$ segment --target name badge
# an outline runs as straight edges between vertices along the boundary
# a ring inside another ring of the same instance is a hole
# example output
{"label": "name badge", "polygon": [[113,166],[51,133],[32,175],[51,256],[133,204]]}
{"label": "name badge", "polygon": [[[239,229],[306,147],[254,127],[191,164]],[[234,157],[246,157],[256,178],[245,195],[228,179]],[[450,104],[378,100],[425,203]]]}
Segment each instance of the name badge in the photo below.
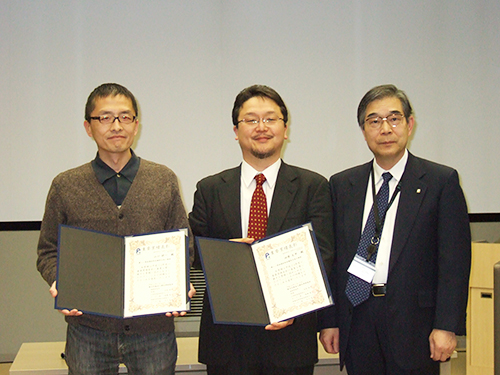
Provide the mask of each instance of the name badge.
{"label": "name badge", "polygon": [[368,261],[362,257],[356,254],[356,255],[349,267],[347,271],[351,274],[369,283],[371,283],[374,277],[376,269],[374,264]]}

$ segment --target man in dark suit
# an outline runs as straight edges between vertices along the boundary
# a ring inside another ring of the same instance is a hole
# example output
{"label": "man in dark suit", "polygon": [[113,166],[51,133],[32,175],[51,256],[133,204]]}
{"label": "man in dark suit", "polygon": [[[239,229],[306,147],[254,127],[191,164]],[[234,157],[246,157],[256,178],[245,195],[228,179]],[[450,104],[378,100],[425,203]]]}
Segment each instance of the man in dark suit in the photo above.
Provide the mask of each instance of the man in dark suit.
{"label": "man in dark suit", "polygon": [[[266,86],[254,85],[241,91],[236,98],[232,115],[235,133],[243,154],[242,165],[205,178],[199,182],[195,193],[193,210],[188,217],[194,235],[225,239],[240,239],[250,243],[255,239],[248,234],[251,199],[257,184],[253,177],[262,173],[267,180],[261,185],[266,196],[268,221],[266,235],[270,235],[308,222],[312,222],[325,266],[332,269],[333,217],[328,183],[325,178],[313,172],[286,164],[280,158],[282,147],[287,136],[288,111],[282,99],[276,91]],[[207,365],[208,374],[312,374],[317,357],[316,315],[312,313],[288,321],[271,324],[265,327],[214,324],[208,298],[205,296],[200,328],[199,361]]]}
{"label": "man in dark suit", "polygon": [[[413,156],[406,147],[415,123],[408,97],[393,85],[384,85],[373,88],[363,97],[358,108],[358,121],[368,146],[374,155],[374,160],[334,175],[330,180],[334,212],[335,258],[332,278],[336,293],[336,306],[320,315],[321,341],[328,352],[335,353],[340,350],[341,366],[346,365],[349,375],[370,374],[439,374],[439,362],[449,359],[456,346],[456,334],[465,334],[465,315],[467,302],[471,238],[466,204],[457,173],[454,169]],[[389,188],[384,203],[377,193],[386,180]]]}

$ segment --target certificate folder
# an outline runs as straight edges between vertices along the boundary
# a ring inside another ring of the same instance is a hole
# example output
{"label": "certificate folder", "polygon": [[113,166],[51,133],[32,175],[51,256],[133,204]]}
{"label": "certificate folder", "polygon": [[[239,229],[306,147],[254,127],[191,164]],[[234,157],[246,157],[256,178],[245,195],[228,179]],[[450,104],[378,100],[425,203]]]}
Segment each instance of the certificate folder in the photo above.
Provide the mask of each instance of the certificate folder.
{"label": "certificate folder", "polygon": [[55,309],[77,309],[85,313],[124,318],[129,317],[163,313],[171,311],[189,311],[189,276],[188,231],[184,229],[129,236],[119,236],[63,225],[59,226],[57,286],[58,294],[55,301]]}
{"label": "certificate folder", "polygon": [[266,325],[272,322],[282,321],[326,307],[334,303],[312,227],[308,224],[262,239],[251,244],[211,238],[196,237],[197,244],[207,285],[207,290],[210,301],[214,323],[252,325]]}

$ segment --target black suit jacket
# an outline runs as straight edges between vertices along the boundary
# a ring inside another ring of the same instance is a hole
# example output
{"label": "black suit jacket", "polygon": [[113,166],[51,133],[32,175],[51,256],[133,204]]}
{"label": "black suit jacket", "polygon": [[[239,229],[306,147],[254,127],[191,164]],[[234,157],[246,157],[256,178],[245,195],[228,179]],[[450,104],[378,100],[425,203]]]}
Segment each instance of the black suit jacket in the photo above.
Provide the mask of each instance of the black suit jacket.
{"label": "black suit jacket", "polygon": [[[244,355],[249,362],[271,363],[280,367],[294,367],[312,365],[317,361],[316,315],[313,313],[297,318],[291,326],[278,331],[265,331],[263,327],[214,324],[208,299],[205,295],[200,328],[199,361],[211,365],[224,365],[233,355]],[[327,180],[319,174],[303,169],[282,163],[277,178],[268,221],[267,236],[308,222],[312,222],[326,269],[331,269],[333,258],[333,216],[331,208],[331,199]],[[195,193],[193,210],[188,217],[194,235],[198,236],[227,239],[242,237],[240,207],[240,186],[241,166],[207,177],[199,182]]]}
{"label": "black suit jacket", "polygon": [[[430,360],[429,335],[434,328],[465,334],[465,318],[469,281],[471,238],[466,203],[459,181],[457,172],[450,168],[410,155],[401,182],[401,194],[397,211],[392,244],[386,294],[387,319],[389,330],[389,344],[400,367],[409,369],[418,367]],[[330,313],[320,315],[321,327],[340,327],[341,365],[343,365],[347,348],[353,308],[345,294],[348,275],[347,269],[355,255],[361,234],[364,205],[372,162],[342,172],[331,177],[330,182],[334,212],[334,225],[336,258],[332,280],[336,291],[336,307]]]}

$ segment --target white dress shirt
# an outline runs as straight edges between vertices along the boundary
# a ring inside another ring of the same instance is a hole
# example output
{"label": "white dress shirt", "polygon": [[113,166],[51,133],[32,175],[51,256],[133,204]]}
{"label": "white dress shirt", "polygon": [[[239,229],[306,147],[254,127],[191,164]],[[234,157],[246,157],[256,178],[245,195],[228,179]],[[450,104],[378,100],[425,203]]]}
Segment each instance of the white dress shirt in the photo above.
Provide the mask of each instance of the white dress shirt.
{"label": "white dress shirt", "polygon": [[256,182],[254,178],[257,174],[262,173],[266,177],[266,181],[263,184],[263,189],[266,196],[267,206],[267,212],[269,217],[271,203],[278,174],[281,164],[281,159],[278,159],[277,161],[260,173],[243,160],[241,168],[241,178],[240,191],[241,205],[240,209],[241,215],[242,237],[247,237],[251,201],[253,193],[256,187]]}
{"label": "white dress shirt", "polygon": [[[372,283],[376,284],[380,283],[384,284],[387,282],[389,265],[394,228],[397,210],[399,202],[400,194],[398,194],[386,214],[385,221],[377,253],[376,266],[376,271]],[[377,193],[383,182],[382,174],[386,172],[391,173],[392,178],[389,182],[389,200],[391,198],[399,182],[400,182],[405,169],[408,158],[408,152],[405,148],[405,153],[399,162],[389,170],[385,170],[378,165],[374,159],[373,163],[375,183],[375,188]],[[373,202],[371,175],[370,176],[366,192],[363,220],[363,230],[369,215]]]}

